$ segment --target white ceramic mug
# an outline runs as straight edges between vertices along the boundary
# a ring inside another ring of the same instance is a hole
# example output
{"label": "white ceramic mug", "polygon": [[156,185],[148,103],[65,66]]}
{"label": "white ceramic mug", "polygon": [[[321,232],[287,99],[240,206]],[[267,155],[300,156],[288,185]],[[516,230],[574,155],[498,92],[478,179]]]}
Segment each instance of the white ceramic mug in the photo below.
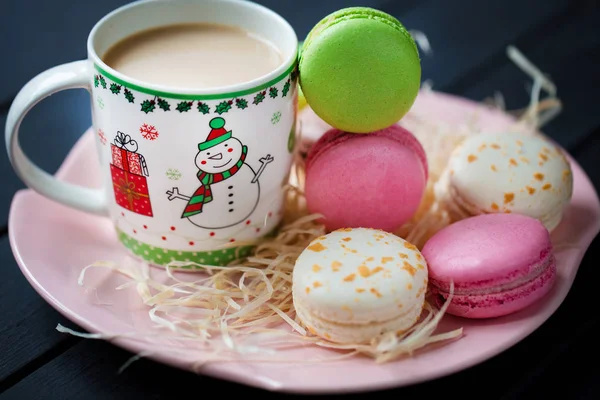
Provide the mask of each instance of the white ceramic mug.
{"label": "white ceramic mug", "polygon": [[[6,125],[6,145],[11,162],[18,175],[30,188],[51,199],[77,209],[110,217],[113,221],[120,241],[135,255],[153,264],[162,265],[172,261],[190,261],[211,265],[223,265],[248,253],[249,243],[273,231],[281,220],[284,185],[288,176],[295,139],[295,123],[297,108],[296,66],[298,43],[294,30],[283,18],[265,7],[243,0],[151,0],[132,3],[109,13],[94,26],[87,40],[88,59],[58,66],[41,73],[24,86],[13,102]],[[278,47],[286,61],[267,75],[246,83],[207,90],[184,90],[147,83],[128,77],[106,65],[99,56],[121,39],[149,28],[191,22],[206,22],[236,26],[264,37]],[[56,92],[72,88],[86,88],[91,94],[93,123],[103,181],[103,188],[89,189],[60,181],[42,170],[29,160],[20,148],[18,138],[19,126],[26,113],[43,98]],[[233,166],[203,172],[195,162],[200,152],[221,152],[230,147],[235,158]]]}

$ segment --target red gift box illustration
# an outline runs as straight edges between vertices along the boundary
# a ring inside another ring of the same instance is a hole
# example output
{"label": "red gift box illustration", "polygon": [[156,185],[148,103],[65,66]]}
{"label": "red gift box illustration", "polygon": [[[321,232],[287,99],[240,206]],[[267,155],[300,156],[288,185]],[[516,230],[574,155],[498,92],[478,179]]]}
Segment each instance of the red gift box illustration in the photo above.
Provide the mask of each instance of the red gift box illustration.
{"label": "red gift box illustration", "polygon": [[111,173],[116,202],[120,206],[130,211],[143,215],[153,217],[149,195],[149,191],[146,176],[148,176],[148,169],[144,158],[141,154],[137,153],[138,147],[137,142],[128,135],[122,132],[118,132],[114,140],[115,144],[111,144],[112,158]]}

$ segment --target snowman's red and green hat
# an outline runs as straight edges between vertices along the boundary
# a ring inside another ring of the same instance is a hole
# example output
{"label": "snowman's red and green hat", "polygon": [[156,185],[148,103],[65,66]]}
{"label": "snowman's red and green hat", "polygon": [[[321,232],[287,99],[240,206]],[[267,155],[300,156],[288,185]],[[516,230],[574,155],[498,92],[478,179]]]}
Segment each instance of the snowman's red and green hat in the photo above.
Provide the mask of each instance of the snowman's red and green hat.
{"label": "snowman's red and green hat", "polygon": [[209,123],[211,130],[207,138],[204,142],[198,144],[199,151],[204,151],[225,141],[232,137],[232,132],[224,128],[225,122],[224,118],[218,117],[214,117]]}

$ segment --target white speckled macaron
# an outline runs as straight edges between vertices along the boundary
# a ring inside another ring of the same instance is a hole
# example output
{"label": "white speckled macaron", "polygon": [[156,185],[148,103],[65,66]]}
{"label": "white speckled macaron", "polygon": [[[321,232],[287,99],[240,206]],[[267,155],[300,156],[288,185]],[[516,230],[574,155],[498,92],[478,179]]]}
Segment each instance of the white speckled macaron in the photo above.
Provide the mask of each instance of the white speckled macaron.
{"label": "white speckled macaron", "polygon": [[428,276],[426,261],[415,246],[399,237],[380,230],[361,228],[351,229],[339,229],[316,239],[304,250],[296,262],[293,277],[293,300],[298,319],[314,334],[336,343],[367,343],[380,334],[391,331],[404,331],[413,326],[420,316],[424,302]]}
{"label": "white speckled macaron", "polygon": [[455,151],[451,157],[445,172],[435,188],[436,196],[447,207],[454,221],[477,215],[487,213],[516,213],[539,219],[550,232],[559,224],[565,208],[569,203],[572,195],[573,181],[570,164],[560,149],[540,135],[527,135],[519,133],[496,133],[473,136],[465,140]]}

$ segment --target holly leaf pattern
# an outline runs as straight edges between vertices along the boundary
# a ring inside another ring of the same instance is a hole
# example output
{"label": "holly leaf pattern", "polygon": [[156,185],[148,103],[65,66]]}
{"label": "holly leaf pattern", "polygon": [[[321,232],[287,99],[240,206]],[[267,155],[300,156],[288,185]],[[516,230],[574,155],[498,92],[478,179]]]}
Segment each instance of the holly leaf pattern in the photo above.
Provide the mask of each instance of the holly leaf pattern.
{"label": "holly leaf pattern", "polygon": [[156,104],[154,100],[146,100],[141,103],[141,111],[147,114],[154,111],[155,107]]}
{"label": "holly leaf pattern", "polygon": [[237,109],[242,109],[242,110],[248,107],[248,103],[247,100],[243,99],[236,99],[235,101]]}
{"label": "holly leaf pattern", "polygon": [[166,100],[159,98],[158,97],[157,102],[158,106],[164,111],[170,111],[170,105]]}
{"label": "holly leaf pattern", "polygon": [[107,84],[105,78],[101,75],[99,75],[99,79],[100,85],[103,86],[101,87],[105,89],[107,88]]}
{"label": "holly leaf pattern", "polygon": [[207,114],[210,112],[210,108],[207,104],[202,102],[198,102],[197,107],[198,111],[202,113],[203,114]]}
{"label": "holly leaf pattern", "polygon": [[257,105],[260,103],[265,99],[266,91],[262,91],[264,92],[260,92],[254,97],[253,102],[253,104]]}
{"label": "holly leaf pattern", "polygon": [[290,89],[290,79],[288,79],[284,85],[282,89],[282,97],[286,97],[286,96]]}
{"label": "holly leaf pattern", "polygon": [[131,91],[126,88],[124,90],[124,95],[126,99],[127,99],[129,103],[133,103],[135,99],[134,96]]}
{"label": "holly leaf pattern", "polygon": [[121,86],[115,83],[112,83],[110,86],[110,91],[114,94],[119,94],[121,90]]}
{"label": "holly leaf pattern", "polygon": [[275,87],[273,87],[269,89],[269,96],[272,98],[276,98],[278,95],[278,89]]}
{"label": "holly leaf pattern", "polygon": [[95,75],[94,78],[94,86],[97,88],[99,85],[99,79],[98,75]]}
{"label": "holly leaf pattern", "polygon": [[287,148],[289,153],[292,153],[295,147],[296,137],[296,128],[295,124],[293,124],[290,132],[288,138]]}
{"label": "holly leaf pattern", "polygon": [[219,114],[220,115],[229,111],[233,102],[231,100],[229,101],[224,101],[218,104],[215,109],[215,112]]}
{"label": "holly leaf pattern", "polygon": [[186,112],[190,110],[193,104],[193,102],[189,101],[183,101],[177,104],[176,110],[180,112],[181,113]]}

